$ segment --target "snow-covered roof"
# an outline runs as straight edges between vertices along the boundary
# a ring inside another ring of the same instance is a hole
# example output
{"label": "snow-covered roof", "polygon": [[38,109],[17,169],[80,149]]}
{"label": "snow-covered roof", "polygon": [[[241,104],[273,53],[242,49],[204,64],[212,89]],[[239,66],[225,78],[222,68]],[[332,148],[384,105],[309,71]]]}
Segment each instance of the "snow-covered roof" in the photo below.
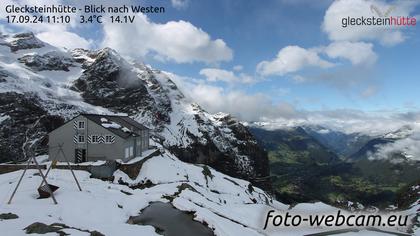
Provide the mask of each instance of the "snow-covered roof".
{"label": "snow-covered roof", "polygon": [[113,115],[90,114],[79,114],[83,116],[97,124],[107,129],[117,135],[125,139],[131,136],[140,136],[140,131],[144,130],[148,130],[148,128],[127,116]]}

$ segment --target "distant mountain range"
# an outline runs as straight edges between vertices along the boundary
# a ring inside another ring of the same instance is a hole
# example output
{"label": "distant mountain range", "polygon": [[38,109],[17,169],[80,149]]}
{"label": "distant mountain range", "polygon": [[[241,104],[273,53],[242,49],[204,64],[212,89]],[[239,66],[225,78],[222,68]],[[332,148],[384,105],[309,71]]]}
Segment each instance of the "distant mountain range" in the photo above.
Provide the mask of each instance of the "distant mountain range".
{"label": "distant mountain range", "polygon": [[408,137],[412,134],[412,127],[404,126],[399,130],[375,137],[357,133],[349,134],[319,126],[310,125],[269,130],[254,124],[250,129],[260,144],[267,150],[270,163],[270,172],[272,176],[273,186],[278,199],[288,203],[319,200],[335,205],[340,205],[349,201],[382,207],[386,207],[394,203],[400,189],[420,179],[420,163],[404,156],[403,149],[393,155],[382,158],[375,158],[383,148],[383,145],[392,144]]}
{"label": "distant mountain range", "polygon": [[351,133],[349,134],[342,132],[330,129],[317,125],[308,125],[302,127],[307,133],[309,135],[321,143],[326,147],[341,157],[346,158],[360,150],[365,144],[373,138],[367,135],[362,134],[358,133]]}

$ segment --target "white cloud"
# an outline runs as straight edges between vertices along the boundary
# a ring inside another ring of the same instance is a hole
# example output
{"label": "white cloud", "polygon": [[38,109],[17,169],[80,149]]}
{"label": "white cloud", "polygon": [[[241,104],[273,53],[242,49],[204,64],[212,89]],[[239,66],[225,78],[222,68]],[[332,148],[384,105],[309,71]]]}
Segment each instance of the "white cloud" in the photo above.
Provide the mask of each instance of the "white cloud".
{"label": "white cloud", "polygon": [[410,125],[411,131],[409,135],[393,142],[386,144],[378,145],[375,153],[370,153],[369,158],[378,160],[383,159],[390,159],[392,161],[401,161],[397,159],[391,159],[394,154],[403,154],[407,159],[412,160],[420,161],[420,128],[417,123],[413,125]]}
{"label": "white cloud", "polygon": [[47,32],[43,32],[36,34],[36,38],[37,37],[41,40],[52,45],[60,48],[64,47],[68,49],[81,48],[89,49],[93,42],[91,40],[87,40],[74,33],[66,31],[45,31]]}
{"label": "white cloud", "polygon": [[295,116],[297,112],[295,110],[292,105],[284,102],[283,103],[273,104],[268,96],[261,94],[248,94],[239,90],[230,90],[212,85],[203,82],[199,82],[195,79],[185,78],[170,74],[171,79],[173,80],[185,95],[189,97],[192,101],[196,102],[208,111],[212,113],[223,112],[231,114],[243,121],[257,121],[264,117],[273,119],[277,117],[281,117],[290,118]]}
{"label": "white cloud", "polygon": [[358,41],[365,40],[378,41],[384,45],[394,45],[403,42],[406,37],[402,31],[404,27],[374,26],[352,26],[342,27],[342,19],[349,17],[368,17],[373,16],[378,17],[377,13],[371,9],[371,5],[383,12],[392,7],[391,16],[409,16],[418,2],[414,1],[394,1],[391,5],[381,0],[339,0],[332,3],[325,13],[322,27],[323,31],[327,33],[330,40],[337,41]]}
{"label": "white cloud", "polygon": [[280,50],[276,58],[270,61],[264,61],[260,62],[257,66],[257,72],[263,76],[274,75],[278,75],[282,76],[288,73],[295,72],[305,67],[311,66],[325,68],[332,67],[333,64],[320,58],[315,50],[307,49],[302,48],[298,46],[287,46]]}
{"label": "white cloud", "polygon": [[163,60],[170,60],[179,63],[189,63],[198,61],[208,63],[213,63],[232,60],[233,52],[222,39],[212,40],[210,36],[201,29],[196,27],[190,23],[185,21],[170,21],[164,24],[151,22],[144,14],[137,14],[135,24],[123,24],[123,25],[107,23],[104,24],[104,31],[105,37],[102,44],[115,49],[120,52],[129,56],[136,57],[144,57],[149,54],[154,55],[156,59]]}
{"label": "white cloud", "polygon": [[[373,43],[341,41],[333,42],[327,46],[321,46],[307,49],[296,46],[287,46],[280,50],[276,58],[270,61],[262,61],[257,66],[257,73],[263,76],[277,75],[281,76],[302,70],[308,67],[330,68],[339,65],[331,62],[331,59],[342,59],[350,61],[355,66],[371,66],[376,62],[377,56],[373,49]],[[297,82],[306,82],[312,80],[307,77],[295,74],[292,78]],[[331,78],[329,70],[323,77]],[[321,58],[320,55],[324,55],[327,60]],[[323,79],[316,79],[320,81]]]}
{"label": "white cloud", "polygon": [[[90,48],[92,44],[92,41],[86,39],[70,31],[70,30],[75,28],[77,24],[77,21],[73,21],[69,24],[46,23],[45,19],[43,23],[23,23],[6,25],[4,30],[11,30],[6,28],[10,26],[16,27],[12,31],[30,31],[35,33],[37,37],[43,41],[60,48],[65,47],[71,49],[77,47]],[[31,6],[38,5],[57,5],[65,3],[61,0],[3,0],[4,6],[11,5],[23,7],[27,5]],[[5,6],[0,9],[0,15],[2,18],[8,15],[5,10]],[[64,13],[57,13],[56,16],[65,15]],[[20,14],[25,15],[32,17],[32,15],[28,14]]]}
{"label": "white cloud", "polygon": [[[285,102],[273,103],[271,99],[265,94],[248,94],[239,90],[234,90],[216,86],[208,83],[191,78],[181,77],[173,74],[169,74],[170,78],[176,83],[178,87],[189,99],[200,104],[203,108],[212,113],[221,112],[229,113],[243,121],[257,121],[268,129],[278,129],[306,125],[317,125],[325,127],[327,129],[341,131],[345,133],[360,133],[372,136],[376,136],[395,131],[403,126],[417,124],[418,135],[416,137],[412,136],[417,142],[420,140],[420,112],[395,113],[395,110],[386,110],[366,112],[365,111],[350,109],[338,109],[315,111],[309,111],[300,109],[295,105]],[[407,153],[414,154],[413,150],[406,148]],[[410,146],[406,141],[405,146]]]}
{"label": "white cloud", "polygon": [[264,118],[260,120],[265,123],[267,129],[281,129],[286,127],[308,125],[315,125],[324,127],[331,130],[339,131],[350,134],[351,133],[359,133],[374,136],[382,135],[386,133],[395,131],[406,125],[420,124],[420,116],[417,112],[416,114],[402,113],[396,116],[395,111],[375,111],[367,112],[359,110],[345,109],[326,110],[328,109],[320,111],[310,111],[300,110],[292,117],[286,118],[282,117],[274,118]]}
{"label": "white cloud", "polygon": [[179,9],[183,9],[187,8],[188,4],[189,4],[189,0],[171,0],[171,3],[174,8]]}
{"label": "white cloud", "polygon": [[243,70],[243,66],[241,65],[235,65],[232,69],[235,71],[239,71]]}
{"label": "white cloud", "polygon": [[[336,60],[348,60],[352,65],[362,69],[362,67],[371,66],[377,61],[378,57],[374,50],[374,43],[378,41],[385,45],[393,45],[403,41],[406,37],[403,33],[404,27],[398,27],[354,26],[342,27],[342,18],[363,16],[368,17],[378,13],[370,8],[371,6],[384,12],[389,9],[390,15],[404,16],[408,16],[419,2],[408,1],[404,2],[402,1],[394,2],[391,6],[382,0],[336,0],[330,5],[325,14],[322,26],[323,31],[327,33],[331,43],[325,46],[317,46],[310,48],[302,48],[298,46],[286,46],[279,51],[276,58],[260,62],[257,66],[257,73],[263,76],[277,75],[282,76],[289,74],[294,73],[309,67],[328,68],[337,66],[338,70],[324,70],[323,75],[314,77],[327,78],[327,80],[321,79],[315,79],[318,81],[326,81],[336,83],[331,79],[335,77],[333,73],[340,72],[340,69],[351,68],[351,67],[337,63]],[[314,75],[306,75],[292,74],[292,78],[297,82],[302,82],[313,81]],[[367,97],[375,93],[376,89],[369,89],[362,92],[362,96]]]}
{"label": "white cloud", "polygon": [[241,73],[237,75],[234,72],[221,69],[213,68],[206,68],[199,71],[200,75],[201,75],[205,76],[208,81],[213,82],[217,81],[221,81],[229,83],[253,83],[257,81],[250,76],[244,73]]}
{"label": "white cloud", "polygon": [[342,41],[338,42],[334,42],[329,45],[322,50],[331,58],[342,58],[350,60],[352,64],[357,65],[370,65],[374,64],[377,58],[376,54],[373,50],[373,44],[369,43],[359,42],[355,42]]}
{"label": "white cloud", "polygon": [[5,35],[11,33],[12,33],[12,31],[6,27],[4,26],[6,25],[0,25],[0,37],[2,34]]}
{"label": "white cloud", "polygon": [[289,104],[283,103],[276,105],[272,104],[269,98],[262,94],[249,95],[241,91],[226,91],[221,88],[201,84],[194,87],[190,94],[195,97],[198,103],[202,105],[207,110],[214,113],[220,111],[232,114],[242,120],[247,121],[254,121],[259,120],[263,117],[291,117],[295,112],[294,108]]}

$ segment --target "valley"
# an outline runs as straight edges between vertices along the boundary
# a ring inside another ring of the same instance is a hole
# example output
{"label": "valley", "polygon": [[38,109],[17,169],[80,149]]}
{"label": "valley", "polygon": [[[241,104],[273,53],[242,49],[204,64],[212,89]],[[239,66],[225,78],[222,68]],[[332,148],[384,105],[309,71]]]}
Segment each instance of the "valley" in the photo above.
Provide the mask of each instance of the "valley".
{"label": "valley", "polygon": [[[251,131],[256,137],[258,141],[268,152],[271,173],[275,195],[280,201],[295,204],[301,202],[322,201],[337,206],[348,207],[350,203],[359,203],[365,206],[373,206],[385,209],[392,205],[397,205],[398,195],[405,188],[416,184],[420,181],[419,163],[415,161],[410,161],[394,163],[388,160],[371,160],[367,156],[378,143],[378,137],[371,137],[370,139],[366,136],[353,134],[347,135],[343,133],[335,132],[330,140],[321,133],[317,133],[314,129],[298,127],[273,130],[268,130],[256,127],[251,127]],[[338,150],[341,146],[340,152],[328,147],[335,144]],[[341,142],[337,142],[337,136],[341,137]],[[350,151],[360,149],[351,155]],[[347,146],[348,149],[342,148]]]}

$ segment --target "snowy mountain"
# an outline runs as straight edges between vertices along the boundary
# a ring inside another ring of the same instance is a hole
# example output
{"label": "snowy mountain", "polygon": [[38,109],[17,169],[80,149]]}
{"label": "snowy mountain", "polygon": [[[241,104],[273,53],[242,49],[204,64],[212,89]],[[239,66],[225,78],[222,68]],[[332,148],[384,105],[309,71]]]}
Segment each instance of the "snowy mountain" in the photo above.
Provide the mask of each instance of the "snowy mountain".
{"label": "snowy mountain", "polygon": [[129,63],[114,50],[107,48],[95,51],[80,49],[69,51],[53,47],[39,40],[31,33],[0,36],[0,120],[1,124],[0,135],[0,162],[22,159],[22,144],[26,150],[36,146],[45,149],[46,142],[45,137],[48,132],[80,112],[93,113],[125,113],[151,129],[158,136],[164,138],[163,144],[183,161],[207,164],[222,172],[233,176],[250,180],[258,186],[269,189],[267,154],[257,144],[254,138],[242,124],[228,114],[210,114],[195,103],[186,98],[171,79],[171,74],[151,68],[140,63]]}
{"label": "snowy mountain", "polygon": [[363,146],[356,153],[352,154],[348,159],[352,161],[364,159],[375,160],[385,160],[390,161],[394,163],[407,162],[414,162],[419,161],[419,157],[418,144],[420,144],[419,133],[417,125],[406,125],[395,131],[386,133],[378,137],[373,138]]}

